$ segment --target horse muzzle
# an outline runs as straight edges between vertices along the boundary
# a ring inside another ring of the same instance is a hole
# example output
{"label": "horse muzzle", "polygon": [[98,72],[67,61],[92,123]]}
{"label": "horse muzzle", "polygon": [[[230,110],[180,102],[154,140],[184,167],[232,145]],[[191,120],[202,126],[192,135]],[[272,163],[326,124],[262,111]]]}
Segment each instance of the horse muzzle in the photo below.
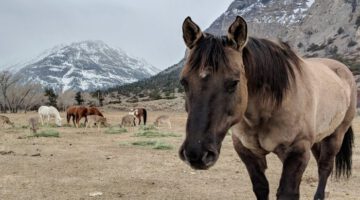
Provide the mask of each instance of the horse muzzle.
{"label": "horse muzzle", "polygon": [[213,149],[200,149],[196,147],[189,147],[185,148],[184,145],[180,148],[179,152],[179,156],[181,160],[182,160],[189,165],[194,169],[199,170],[206,170],[208,169],[215,164],[219,156],[219,154],[217,150]]}

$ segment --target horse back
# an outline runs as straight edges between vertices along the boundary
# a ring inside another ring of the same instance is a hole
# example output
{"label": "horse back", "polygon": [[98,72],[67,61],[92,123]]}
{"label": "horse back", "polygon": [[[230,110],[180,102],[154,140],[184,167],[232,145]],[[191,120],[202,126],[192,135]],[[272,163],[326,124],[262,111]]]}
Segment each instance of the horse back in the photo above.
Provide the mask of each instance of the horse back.
{"label": "horse back", "polygon": [[308,112],[312,112],[315,123],[315,132],[316,136],[314,140],[319,141],[329,135],[344,121],[350,121],[354,118],[356,111],[356,102],[357,94],[356,84],[352,73],[347,66],[335,60],[322,58],[314,58],[310,59],[306,59],[305,62],[304,70],[307,70],[307,80],[303,82],[308,82],[308,90],[311,95],[307,98],[310,98],[313,105],[308,109],[305,108]]}

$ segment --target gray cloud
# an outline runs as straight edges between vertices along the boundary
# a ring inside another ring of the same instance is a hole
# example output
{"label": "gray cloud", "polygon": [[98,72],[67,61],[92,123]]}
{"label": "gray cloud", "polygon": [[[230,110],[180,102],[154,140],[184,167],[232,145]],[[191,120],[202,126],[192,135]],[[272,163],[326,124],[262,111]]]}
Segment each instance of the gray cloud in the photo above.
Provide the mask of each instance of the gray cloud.
{"label": "gray cloud", "polygon": [[92,39],[97,40],[103,40],[111,46],[121,48],[130,54],[145,59],[157,67],[163,69],[175,63],[183,56],[185,48],[182,40],[181,25],[186,16],[190,16],[205,30],[228,6],[232,0],[219,1],[215,0],[151,0],[106,0],[38,0],[34,1],[24,0],[1,0],[0,5],[0,67],[23,61],[36,56],[44,50],[63,43],[68,44],[72,42]]}

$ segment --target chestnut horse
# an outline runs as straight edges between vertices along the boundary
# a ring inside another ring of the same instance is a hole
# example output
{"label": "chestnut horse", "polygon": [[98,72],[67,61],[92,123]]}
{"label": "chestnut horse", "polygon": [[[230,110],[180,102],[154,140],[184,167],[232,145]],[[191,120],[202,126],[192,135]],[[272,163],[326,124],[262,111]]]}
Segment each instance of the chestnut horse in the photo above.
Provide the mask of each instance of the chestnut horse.
{"label": "chestnut horse", "polygon": [[279,187],[276,195],[278,199],[300,199],[299,189],[302,177],[312,152],[317,162],[319,180],[314,199],[325,199],[324,193],[327,181],[335,165],[335,174],[338,179],[341,175],[348,178],[351,174],[353,135],[351,124],[356,112],[356,106],[357,88],[352,74],[347,66],[335,60],[320,58],[303,59],[294,52],[287,43],[280,42],[276,43],[265,39],[247,38],[247,25],[244,19],[238,16],[228,29],[227,36],[214,36],[207,33],[203,33],[190,17],[186,18],[183,24],[183,37],[189,52],[181,76],[181,82],[185,91],[185,105],[188,115],[186,127],[186,137],[179,151],[179,157],[195,169],[207,169],[215,164],[219,156],[222,142],[227,132],[231,128],[234,147],[240,158],[244,162],[253,185],[253,190],[257,199],[269,199],[269,183],[265,175],[265,171],[267,167],[266,156],[271,152],[276,154],[283,164]]}
{"label": "chestnut horse", "polygon": [[138,125],[140,125],[141,121],[141,117],[143,117],[143,121],[144,125],[146,125],[147,117],[147,112],[145,108],[138,108],[134,109],[131,113],[138,119]]}

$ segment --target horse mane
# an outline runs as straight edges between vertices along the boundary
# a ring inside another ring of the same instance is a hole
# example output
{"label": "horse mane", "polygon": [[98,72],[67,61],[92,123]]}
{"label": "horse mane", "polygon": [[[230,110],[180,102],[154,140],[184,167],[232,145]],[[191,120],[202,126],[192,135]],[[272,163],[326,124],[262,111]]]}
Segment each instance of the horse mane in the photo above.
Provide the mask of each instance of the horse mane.
{"label": "horse mane", "polygon": [[291,83],[291,80],[295,80],[294,68],[300,71],[301,60],[297,55],[290,47],[287,43],[280,41],[279,44],[266,39],[249,38],[246,46],[243,50],[243,61],[248,83],[248,90],[250,94],[262,93],[270,97],[278,106],[282,101],[284,96]]}
{"label": "horse mane", "polygon": [[[259,94],[269,97],[277,106],[281,103],[287,90],[290,86],[292,80],[295,80],[295,75],[294,70],[300,70],[301,60],[286,42],[282,42],[276,43],[266,39],[261,39],[249,37],[246,45],[243,50],[242,56],[246,74],[248,90],[250,95]],[[220,66],[231,70],[232,69],[229,63],[229,59],[225,52],[225,47],[231,45],[226,36],[217,37],[206,33],[194,48],[189,58],[189,64],[190,70],[201,70],[206,67],[211,69],[212,72],[216,72]]]}

